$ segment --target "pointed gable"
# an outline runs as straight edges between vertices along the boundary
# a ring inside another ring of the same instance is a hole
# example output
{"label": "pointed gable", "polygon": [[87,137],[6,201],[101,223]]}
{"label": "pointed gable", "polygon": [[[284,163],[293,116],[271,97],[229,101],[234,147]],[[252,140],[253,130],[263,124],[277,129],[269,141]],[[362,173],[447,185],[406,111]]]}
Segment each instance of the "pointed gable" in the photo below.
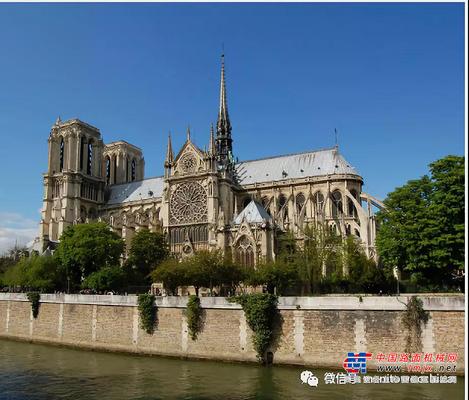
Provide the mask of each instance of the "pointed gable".
{"label": "pointed gable", "polygon": [[234,225],[240,225],[244,220],[249,223],[256,223],[271,222],[272,218],[271,217],[262,206],[253,200],[241,211],[241,212],[234,220]]}

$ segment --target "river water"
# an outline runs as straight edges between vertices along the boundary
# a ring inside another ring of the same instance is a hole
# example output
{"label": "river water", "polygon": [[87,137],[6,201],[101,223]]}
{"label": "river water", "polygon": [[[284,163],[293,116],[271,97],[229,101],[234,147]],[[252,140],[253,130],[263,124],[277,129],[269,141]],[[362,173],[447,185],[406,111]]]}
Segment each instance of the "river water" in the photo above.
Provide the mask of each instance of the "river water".
{"label": "river water", "polygon": [[0,399],[48,399],[100,399],[174,399],[199,400],[220,399],[224,400],[259,399],[328,399],[398,399],[413,400],[436,399],[455,400],[464,398],[464,377],[459,376],[457,384],[382,384],[324,385],[324,370],[308,368],[319,378],[319,386],[313,387],[301,383],[300,378],[302,367],[264,367],[256,365],[201,361],[195,361],[94,352],[10,341],[0,339]]}

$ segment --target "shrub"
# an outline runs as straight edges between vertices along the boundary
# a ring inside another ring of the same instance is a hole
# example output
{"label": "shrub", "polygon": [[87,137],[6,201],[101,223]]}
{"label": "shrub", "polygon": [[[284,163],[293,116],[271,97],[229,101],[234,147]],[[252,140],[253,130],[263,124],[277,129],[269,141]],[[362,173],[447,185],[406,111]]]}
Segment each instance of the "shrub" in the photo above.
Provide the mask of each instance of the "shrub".
{"label": "shrub", "polygon": [[201,328],[201,319],[203,310],[200,305],[200,298],[194,295],[190,295],[185,313],[187,320],[189,334],[192,340],[196,340]]}
{"label": "shrub", "polygon": [[277,296],[266,293],[252,293],[230,298],[230,301],[236,302],[242,306],[248,324],[254,333],[253,340],[253,344],[259,361],[264,362],[265,360],[265,354],[272,341],[275,318],[277,317],[277,303],[278,301]]}
{"label": "shrub", "polygon": [[104,267],[97,271],[90,274],[83,282],[81,286],[85,289],[93,289],[97,291],[119,291],[124,288],[126,283],[125,280],[126,277],[124,272],[121,267],[117,266],[113,266],[111,267]]}
{"label": "shrub", "polygon": [[28,300],[31,302],[31,306],[33,317],[34,318],[36,319],[38,315],[39,311],[40,301],[40,294],[37,292],[28,292],[27,295]]}
{"label": "shrub", "polygon": [[407,335],[406,352],[416,352],[420,351],[422,346],[421,339],[422,330],[421,325],[422,321],[426,325],[430,316],[428,311],[424,310],[422,300],[415,296],[412,296],[409,300],[406,306],[406,310],[402,318],[402,322],[407,331]]}
{"label": "shrub", "polygon": [[150,294],[142,294],[138,296],[138,308],[140,316],[140,322],[141,328],[149,334],[153,334],[156,320],[156,313],[157,309],[154,303],[155,301],[155,296]]}

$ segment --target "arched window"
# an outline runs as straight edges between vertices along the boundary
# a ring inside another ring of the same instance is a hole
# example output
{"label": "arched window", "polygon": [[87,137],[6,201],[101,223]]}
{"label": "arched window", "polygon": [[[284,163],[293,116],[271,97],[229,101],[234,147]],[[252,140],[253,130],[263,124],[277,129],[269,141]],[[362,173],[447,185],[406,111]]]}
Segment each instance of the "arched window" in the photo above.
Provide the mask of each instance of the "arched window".
{"label": "arched window", "polygon": [[280,194],[279,198],[278,199],[278,211],[280,211],[285,204],[286,204],[287,200],[285,196],[286,195]]}
{"label": "arched window", "polygon": [[80,171],[83,171],[84,165],[84,156],[86,148],[86,137],[84,136],[82,136],[80,142]]}
{"label": "arched window", "polygon": [[322,215],[324,210],[324,198],[323,194],[319,191],[314,194],[313,199],[316,215]]}
{"label": "arched window", "polygon": [[61,181],[60,183],[57,179],[54,183],[53,187],[53,191],[52,196],[54,198],[60,197],[61,195]]}
{"label": "arched window", "polygon": [[105,161],[106,180],[106,184],[108,184],[109,186],[111,179],[111,161],[109,157],[110,156],[106,156]]}
{"label": "arched window", "polygon": [[93,144],[91,139],[88,143],[87,150],[87,173],[88,175],[92,175],[92,169],[93,151]]}
{"label": "arched window", "polygon": [[335,217],[339,217],[343,214],[342,196],[339,190],[332,192],[332,216]]}
{"label": "arched window", "polygon": [[299,193],[296,197],[296,201],[297,213],[299,216],[304,206],[306,201],[305,197],[303,193]]}
{"label": "arched window", "polygon": [[87,215],[86,208],[82,206],[80,209],[80,218],[81,222],[85,222],[85,221],[87,217]]}
{"label": "arched window", "polygon": [[351,234],[351,226],[348,224],[346,224],[345,229],[345,234],[348,236],[352,235]]}
{"label": "arched window", "polygon": [[60,162],[59,170],[62,171],[63,171],[64,166],[65,148],[63,137],[61,137],[60,142]]}
{"label": "arched window", "polygon": [[[356,218],[358,214],[355,206],[353,202],[350,198],[347,198],[347,206],[348,216]],[[351,194],[357,201],[358,199],[357,193],[355,190],[351,190]]]}
{"label": "arched window", "polygon": [[250,240],[244,235],[238,242],[235,253],[235,259],[237,263],[243,266],[248,267],[254,267],[255,262],[254,261],[254,249]]}
{"label": "arched window", "polygon": [[129,160],[127,156],[125,159],[125,165],[126,173],[125,178],[126,182],[129,182]]}
{"label": "arched window", "polygon": [[136,180],[136,162],[134,158],[131,163],[131,180],[134,181]]}
{"label": "arched window", "polygon": [[271,215],[270,206],[270,201],[269,197],[265,196],[263,197],[262,197],[261,201],[264,208],[267,212],[270,216]]}
{"label": "arched window", "polygon": [[117,162],[116,155],[113,155],[112,158],[112,175],[113,175],[112,179],[112,183],[115,184],[117,181]]}
{"label": "arched window", "polygon": [[97,215],[96,210],[93,208],[92,208],[89,210],[88,217],[91,221],[92,220],[96,219]]}
{"label": "arched window", "polygon": [[348,216],[355,218],[357,217],[357,211],[353,202],[351,199],[347,198],[348,212]]}

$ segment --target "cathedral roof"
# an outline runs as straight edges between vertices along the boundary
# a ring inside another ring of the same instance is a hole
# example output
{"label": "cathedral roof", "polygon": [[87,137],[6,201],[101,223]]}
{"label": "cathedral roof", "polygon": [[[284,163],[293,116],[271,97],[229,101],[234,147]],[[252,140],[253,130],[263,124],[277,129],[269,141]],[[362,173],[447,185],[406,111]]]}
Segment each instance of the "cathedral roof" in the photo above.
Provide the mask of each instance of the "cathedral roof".
{"label": "cathedral roof", "polygon": [[139,181],[114,185],[111,186],[109,196],[107,203],[109,205],[142,200],[146,200],[152,198],[158,198],[162,196],[163,190],[163,177],[153,177],[155,178],[150,178]]}
{"label": "cathedral roof", "polygon": [[[256,183],[277,181],[307,177],[312,177],[337,174],[349,174],[359,176],[358,171],[346,161],[336,148],[327,149],[260,159],[241,162],[235,166],[240,185],[247,185]],[[120,184],[111,186],[107,204],[110,205],[161,197],[163,192],[163,183],[164,177],[161,176],[134,182]],[[263,207],[258,206],[265,212]]]}
{"label": "cathedral roof", "polygon": [[240,212],[240,213],[234,220],[234,224],[238,225],[242,223],[244,218],[248,223],[261,223],[269,221],[273,221],[271,217],[262,206],[253,200]]}
{"label": "cathedral roof", "polygon": [[337,148],[334,148],[273,157],[241,162],[236,165],[236,170],[240,185],[245,185],[264,182],[278,181],[288,179],[295,179],[299,178],[338,174],[350,174],[359,176],[357,170],[348,163],[339,152]]}

